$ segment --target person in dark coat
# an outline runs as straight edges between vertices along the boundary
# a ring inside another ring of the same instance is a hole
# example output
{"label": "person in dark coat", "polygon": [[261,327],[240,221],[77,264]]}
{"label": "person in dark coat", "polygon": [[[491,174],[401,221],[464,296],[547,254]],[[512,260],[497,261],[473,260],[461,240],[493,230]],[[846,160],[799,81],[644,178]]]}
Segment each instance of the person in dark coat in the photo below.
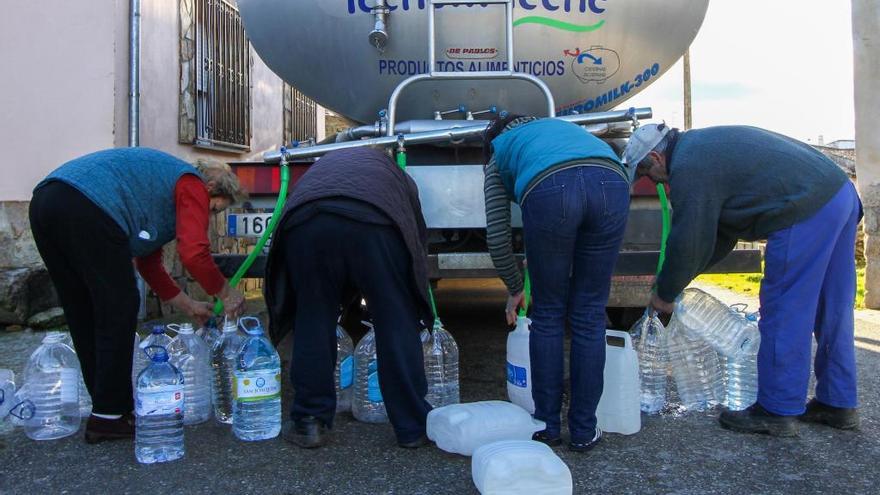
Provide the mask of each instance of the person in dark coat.
{"label": "person in dark coat", "polygon": [[276,343],[293,329],[293,347],[290,377],[295,392],[289,419],[282,430],[285,439],[305,449],[324,445],[335,415],[336,403],[334,372],[336,360],[336,323],[343,297],[354,289],[363,294],[374,320],[380,392],[400,447],[413,448],[426,444],[425,423],[430,406],[424,399],[427,389],[419,331],[433,322],[428,296],[427,235],[415,182],[382,151],[366,148],[330,152],[311,166],[292,190],[279,222],[267,260],[265,295],[269,311],[269,332]]}
{"label": "person in dark coat", "polygon": [[[739,238],[750,241],[766,239],[765,266],[760,292],[760,349],[758,355],[758,402],[744,411],[724,411],[719,418],[722,426],[735,431],[786,436],[797,435],[797,419],[849,430],[858,427],[856,367],[854,341],[855,258],[854,253],[856,229],[862,214],[862,205],[853,184],[837,165],[807,144],[773,132],[749,126],[722,126],[681,131],[652,123],[635,131],[625,152],[626,162],[637,166],[637,174],[670,185],[673,214],[665,264],[658,275],[651,305],[658,311],[670,314],[681,291],[699,274],[729,254]],[[807,403],[813,334],[818,344],[815,360],[816,398]]]}

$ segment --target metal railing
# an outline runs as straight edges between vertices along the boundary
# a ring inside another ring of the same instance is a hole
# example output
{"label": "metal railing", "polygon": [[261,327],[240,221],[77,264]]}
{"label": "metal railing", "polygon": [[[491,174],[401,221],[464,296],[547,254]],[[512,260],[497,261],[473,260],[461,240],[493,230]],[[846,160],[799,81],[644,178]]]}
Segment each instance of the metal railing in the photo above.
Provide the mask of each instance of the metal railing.
{"label": "metal railing", "polygon": [[248,149],[250,145],[250,56],[249,43],[238,11],[235,6],[223,0],[195,0],[195,24],[196,144],[215,147],[238,149]]}

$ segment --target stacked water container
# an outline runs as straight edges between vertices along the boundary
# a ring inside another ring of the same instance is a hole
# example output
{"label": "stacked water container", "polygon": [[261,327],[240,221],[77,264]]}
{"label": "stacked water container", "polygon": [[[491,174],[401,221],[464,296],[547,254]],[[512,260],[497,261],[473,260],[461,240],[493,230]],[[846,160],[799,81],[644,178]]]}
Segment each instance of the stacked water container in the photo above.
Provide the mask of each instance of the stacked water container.
{"label": "stacked water container", "polygon": [[760,336],[756,323],[746,318],[745,314],[735,311],[710,295],[698,289],[686,289],[679,301],[670,323],[668,348],[674,376],[680,397],[685,408],[699,411],[720,403],[732,410],[742,410],[755,402],[757,394],[757,369],[756,358],[760,342]]}

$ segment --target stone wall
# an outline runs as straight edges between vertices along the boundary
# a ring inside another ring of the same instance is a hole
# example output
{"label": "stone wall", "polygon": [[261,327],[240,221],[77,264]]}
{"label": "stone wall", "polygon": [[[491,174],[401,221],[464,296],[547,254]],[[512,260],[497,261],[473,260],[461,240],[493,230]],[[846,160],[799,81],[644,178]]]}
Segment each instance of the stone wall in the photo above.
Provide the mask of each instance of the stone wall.
{"label": "stone wall", "polygon": [[56,293],[38,252],[30,229],[28,215],[29,201],[7,201],[0,203],[0,279],[0,326],[5,327],[28,326],[39,328],[57,327],[63,323]]}

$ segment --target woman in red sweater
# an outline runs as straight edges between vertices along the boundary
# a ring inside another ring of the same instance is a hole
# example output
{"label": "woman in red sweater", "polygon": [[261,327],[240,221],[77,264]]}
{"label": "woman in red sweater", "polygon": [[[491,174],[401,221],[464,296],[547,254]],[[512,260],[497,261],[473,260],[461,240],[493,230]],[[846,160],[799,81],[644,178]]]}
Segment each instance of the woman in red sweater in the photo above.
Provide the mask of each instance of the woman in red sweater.
{"label": "woman in red sweater", "polygon": [[130,373],[139,300],[132,260],[146,281],[159,297],[199,323],[212,315],[211,304],[194,300],[177,286],[162,265],[163,245],[175,239],[183,267],[208,294],[222,300],[228,317],[237,317],[244,309],[244,296],[229,285],[212,260],[207,232],[211,213],[217,213],[244,196],[236,177],[227,165],[217,161],[200,160],[193,166],[163,152],[146,148],[118,148],[98,152],[75,159],[59,167],[36,187],[30,207],[31,228],[38,248],[58,294],[83,370],[84,381],[93,400],[93,412],[86,425],[86,441],[90,443],[132,437],[134,433],[132,389]]}

